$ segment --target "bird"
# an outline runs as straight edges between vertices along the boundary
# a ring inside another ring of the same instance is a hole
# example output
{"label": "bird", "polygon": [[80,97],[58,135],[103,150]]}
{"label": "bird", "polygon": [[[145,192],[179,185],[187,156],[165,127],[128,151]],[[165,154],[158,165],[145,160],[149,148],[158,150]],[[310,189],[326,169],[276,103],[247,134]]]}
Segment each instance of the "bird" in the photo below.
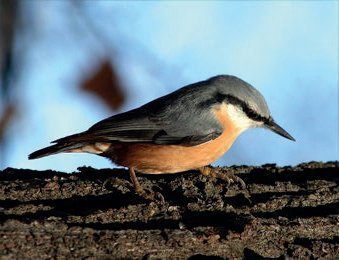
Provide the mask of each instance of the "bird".
{"label": "bird", "polygon": [[171,93],[156,99],[129,111],[114,115],[98,122],[85,131],[52,141],[52,145],[29,154],[28,159],[34,159],[58,153],[75,153],[82,152],[94,154],[108,158],[115,164],[129,168],[130,177],[135,190],[139,194],[145,193],[136,176],[136,172],[147,174],[164,174],[177,173],[192,170],[199,170],[202,174],[216,176],[208,166],[226,153],[240,134],[248,129],[258,127],[270,130],[288,139],[296,141],[291,135],[275,122],[264,98],[260,92],[248,83],[238,77],[230,75],[218,75],[196,83],[187,85]]}

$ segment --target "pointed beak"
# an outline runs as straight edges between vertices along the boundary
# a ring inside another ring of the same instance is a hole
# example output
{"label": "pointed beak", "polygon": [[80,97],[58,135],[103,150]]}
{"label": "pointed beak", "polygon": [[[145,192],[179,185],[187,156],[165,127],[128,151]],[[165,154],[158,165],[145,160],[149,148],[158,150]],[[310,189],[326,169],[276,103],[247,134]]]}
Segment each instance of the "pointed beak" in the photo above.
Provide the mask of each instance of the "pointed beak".
{"label": "pointed beak", "polygon": [[267,124],[266,122],[265,127],[274,132],[284,137],[293,141],[296,141],[290,134],[281,127],[272,119]]}

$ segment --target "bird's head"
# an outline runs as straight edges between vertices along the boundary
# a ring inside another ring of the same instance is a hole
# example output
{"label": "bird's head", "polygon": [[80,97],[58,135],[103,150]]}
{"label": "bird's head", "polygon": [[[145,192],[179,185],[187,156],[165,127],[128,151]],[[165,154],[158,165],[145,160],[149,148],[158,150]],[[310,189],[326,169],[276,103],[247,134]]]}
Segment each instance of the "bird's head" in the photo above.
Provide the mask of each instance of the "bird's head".
{"label": "bird's head", "polygon": [[216,76],[206,81],[214,88],[213,92],[217,101],[227,106],[227,111],[230,118],[237,127],[239,128],[240,132],[252,127],[260,127],[268,129],[288,139],[295,141],[295,139],[286,131],[275,122],[271,114],[264,98],[259,91],[249,84],[239,78],[232,76]]}

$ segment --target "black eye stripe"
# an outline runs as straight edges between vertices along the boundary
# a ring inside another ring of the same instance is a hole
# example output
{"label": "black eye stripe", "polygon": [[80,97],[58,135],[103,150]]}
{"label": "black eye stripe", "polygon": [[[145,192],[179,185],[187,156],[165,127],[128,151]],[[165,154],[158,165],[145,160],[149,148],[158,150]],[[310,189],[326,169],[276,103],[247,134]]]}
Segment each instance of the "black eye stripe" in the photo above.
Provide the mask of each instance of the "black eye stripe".
{"label": "black eye stripe", "polygon": [[227,103],[232,104],[236,106],[241,108],[244,113],[250,118],[255,121],[267,123],[271,120],[262,116],[257,113],[252,109],[243,101],[231,95],[226,95],[219,93],[217,93],[215,97],[200,104],[202,106],[209,106],[217,103],[221,103],[225,101],[227,101]]}
{"label": "black eye stripe", "polygon": [[262,116],[257,113],[252,109],[243,101],[231,95],[224,95],[224,100],[225,100],[229,103],[237,106],[241,108],[248,117],[255,121],[260,121],[266,123],[267,120],[268,122],[268,119]]}

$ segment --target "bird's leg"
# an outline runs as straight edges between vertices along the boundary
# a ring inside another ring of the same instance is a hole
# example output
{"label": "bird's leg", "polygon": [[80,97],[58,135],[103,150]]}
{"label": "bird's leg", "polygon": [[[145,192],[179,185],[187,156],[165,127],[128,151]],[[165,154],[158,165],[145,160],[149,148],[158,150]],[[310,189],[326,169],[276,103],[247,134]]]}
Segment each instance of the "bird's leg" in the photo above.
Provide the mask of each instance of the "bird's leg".
{"label": "bird's leg", "polygon": [[146,189],[146,192],[140,184],[136,176],[134,168],[129,168],[130,176],[132,182],[135,189],[136,194],[137,193],[144,198],[148,200],[155,201],[160,200],[158,201],[164,202],[164,197],[159,193],[152,190],[150,190]]}
{"label": "bird's leg", "polygon": [[221,179],[227,182],[228,186],[232,183],[236,183],[236,182],[240,183],[242,189],[246,189],[246,185],[244,181],[239,177],[232,173],[228,172],[222,172],[218,169],[213,168],[208,166],[198,168],[199,172],[205,176],[210,176],[212,177]]}
{"label": "bird's leg", "polygon": [[[147,200],[164,202],[164,198],[159,192],[155,192],[151,189],[144,189],[137,179],[136,174],[134,168],[129,168],[130,178],[135,192],[142,197]],[[125,184],[124,182],[120,180],[120,181],[115,178],[107,178],[103,184],[103,187],[106,187],[107,183],[110,183],[114,185],[124,186]]]}
{"label": "bird's leg", "polygon": [[132,182],[136,192],[137,193],[141,195],[145,194],[144,193],[144,191],[137,178],[135,172],[134,168],[129,168],[130,176],[130,178]]}

